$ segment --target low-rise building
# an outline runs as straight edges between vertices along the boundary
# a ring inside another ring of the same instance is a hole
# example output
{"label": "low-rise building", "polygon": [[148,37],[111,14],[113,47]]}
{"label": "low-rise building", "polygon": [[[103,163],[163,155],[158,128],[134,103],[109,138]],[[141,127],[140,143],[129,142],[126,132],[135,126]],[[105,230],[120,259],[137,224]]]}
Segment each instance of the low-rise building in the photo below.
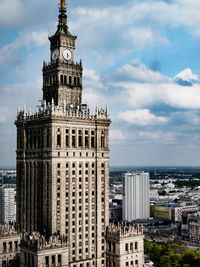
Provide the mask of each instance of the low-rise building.
{"label": "low-rise building", "polygon": [[189,218],[188,227],[189,235],[189,239],[192,241],[200,243],[200,213],[196,213],[198,214],[190,215]]}
{"label": "low-rise building", "polygon": [[135,226],[131,224],[129,225],[125,224],[125,225],[118,224],[118,226],[114,225],[115,224],[110,224],[107,229],[106,235],[107,247],[106,255],[107,259],[107,267],[124,267],[129,266],[134,267],[132,266],[143,267],[144,265],[144,243],[143,226],[138,226],[140,225]]}
{"label": "low-rise building", "polygon": [[7,225],[0,225],[0,266],[9,266],[12,262],[16,255],[20,253],[20,235],[13,226]]}
{"label": "low-rise building", "polygon": [[24,234],[22,237],[21,244],[20,263],[20,267],[45,267],[43,266],[53,267],[57,266],[68,267],[69,265],[69,251],[67,243],[67,238],[65,235],[59,236],[61,235],[56,235],[52,236],[48,239],[38,233],[31,234],[33,235]]}

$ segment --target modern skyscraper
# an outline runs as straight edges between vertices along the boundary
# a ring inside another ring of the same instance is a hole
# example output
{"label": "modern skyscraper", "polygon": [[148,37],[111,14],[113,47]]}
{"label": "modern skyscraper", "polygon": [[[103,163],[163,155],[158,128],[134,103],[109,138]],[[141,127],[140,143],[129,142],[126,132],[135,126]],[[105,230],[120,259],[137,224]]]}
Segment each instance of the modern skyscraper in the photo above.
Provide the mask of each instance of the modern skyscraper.
{"label": "modern skyscraper", "polygon": [[19,110],[16,122],[17,130],[17,224],[21,231],[25,231],[29,233],[36,231],[49,237],[55,233],[67,234],[69,247],[69,266],[105,266],[106,262],[105,248],[106,244],[105,238],[106,228],[109,222],[109,126],[111,122],[109,117],[107,108],[101,109],[97,106],[95,114],[91,114],[87,105],[82,103],[82,62],[75,63],[75,43],[76,37],[70,33],[67,24],[66,7],[65,0],[61,0],[59,8],[59,19],[56,33],[50,37],[50,63],[43,63],[43,101],[37,112],[33,113]]}
{"label": "modern skyscraper", "polygon": [[14,185],[10,185],[6,184],[0,187],[0,224],[4,225],[5,224],[11,223],[16,221],[16,200],[15,202],[16,194],[16,186]]}
{"label": "modern skyscraper", "polygon": [[149,218],[149,173],[141,172],[139,172],[135,171],[137,172],[126,173],[123,178],[123,220],[129,222],[133,220],[140,219],[144,219]]}

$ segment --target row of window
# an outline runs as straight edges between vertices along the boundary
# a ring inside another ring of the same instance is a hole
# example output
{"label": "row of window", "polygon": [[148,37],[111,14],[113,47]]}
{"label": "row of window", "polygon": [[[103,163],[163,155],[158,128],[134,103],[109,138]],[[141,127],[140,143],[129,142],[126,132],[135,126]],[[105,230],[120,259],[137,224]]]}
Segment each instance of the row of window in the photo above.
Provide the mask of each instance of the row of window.
{"label": "row of window", "polygon": [[62,75],[61,73],[60,78],[58,81],[58,76],[44,77],[44,85],[47,86],[57,84],[59,83],[63,85],[70,85],[79,86],[81,85],[81,81],[80,77],[75,77],[77,76],[71,77],[73,76]]}
{"label": "row of window", "polygon": [[[57,148],[62,146],[62,138],[64,138],[65,147],[70,148],[95,148],[97,144],[97,142],[96,135],[94,130],[88,131],[89,130],[82,131],[84,130],[79,130],[71,129],[73,130],[66,129],[65,134],[65,136],[61,135],[60,128],[57,129],[57,135],[56,144]],[[51,146],[50,134],[50,130],[48,129],[40,129],[28,130],[28,128],[25,132],[25,139],[22,131],[18,131],[17,148],[20,149],[25,147],[27,149],[34,149],[47,147],[47,148]],[[106,147],[105,140],[105,134],[102,130],[101,135],[101,136],[99,140],[101,149]]]}
{"label": "row of window", "polygon": [[[79,168],[86,167],[84,168],[89,168],[91,164],[91,169],[92,168],[95,168],[95,162],[93,162],[90,164],[89,162],[84,163],[80,162],[76,163],[78,162],[72,162],[71,166],[72,168],[76,168],[77,165]],[[67,170],[70,166],[70,162],[67,162],[65,166],[66,166],[66,168]],[[61,163],[57,163],[57,168],[60,169],[61,167]],[[101,163],[101,168],[104,168],[105,167],[105,163]],[[60,171],[58,171],[59,176],[60,175]]]}
{"label": "row of window", "polygon": [[2,250],[3,254],[6,253],[10,253],[18,251],[19,247],[19,242],[17,241],[11,242],[13,241],[8,241],[10,242],[3,242],[3,248],[2,246],[3,252]]}
{"label": "row of window", "polygon": [[[87,130],[85,130],[84,134],[82,130],[78,130],[78,134],[75,129],[74,131],[73,128],[71,133],[70,134],[69,129],[66,129],[65,141],[65,145],[66,147],[77,148],[75,147],[84,148],[88,148],[90,147],[95,149],[97,141],[95,137],[95,131],[91,131],[91,133],[89,136],[89,131]],[[102,131],[100,141],[100,147],[103,148],[105,147],[105,136],[104,131]],[[60,129],[58,129],[57,136],[57,147],[61,147],[61,136]],[[71,140],[70,138],[71,136]]]}
{"label": "row of window", "polygon": [[[138,260],[133,261],[127,262],[124,264],[127,266],[138,266]],[[115,261],[108,260],[107,263],[107,267],[116,267],[117,265]]]}

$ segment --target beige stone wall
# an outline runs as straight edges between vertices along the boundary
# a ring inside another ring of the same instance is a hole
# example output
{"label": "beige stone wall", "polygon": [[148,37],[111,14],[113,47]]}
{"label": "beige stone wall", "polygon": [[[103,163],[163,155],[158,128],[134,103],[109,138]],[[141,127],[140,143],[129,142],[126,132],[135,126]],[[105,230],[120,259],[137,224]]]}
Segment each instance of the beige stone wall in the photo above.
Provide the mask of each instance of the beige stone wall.
{"label": "beige stone wall", "polygon": [[50,267],[59,266],[68,267],[69,265],[68,260],[69,262],[68,255],[68,248],[58,248],[56,249],[48,249],[40,251],[35,252],[27,249],[21,249],[20,260],[20,267],[28,267],[26,266],[33,267],[42,267],[46,266],[46,262],[48,257],[48,266]]}
{"label": "beige stone wall", "polygon": [[5,264],[9,264],[9,262],[11,262],[16,255],[16,254],[20,252],[20,246],[19,248],[20,240],[20,235],[13,235],[9,236],[4,236],[6,237],[0,236],[0,266],[3,266],[4,262]]}
{"label": "beige stone wall", "polygon": [[[108,137],[110,120],[105,115],[104,119],[89,116],[81,119],[76,116],[69,118],[61,116],[55,116],[48,119],[44,118],[41,131],[41,120],[23,120],[24,134],[24,142],[18,149],[18,162],[20,173],[19,179],[24,182],[20,186],[20,197],[18,193],[18,210],[23,211],[18,219],[23,229],[29,232],[36,231],[52,234],[58,231],[62,234],[68,234],[69,246],[69,256],[70,266],[74,266],[74,262],[77,262],[77,266],[105,266],[106,258],[106,251],[105,230],[109,223],[109,135]],[[27,135],[27,130],[30,135],[36,135],[36,146],[28,143],[34,140]],[[81,130],[82,144],[79,146],[79,134]],[[49,148],[47,145],[47,130],[49,133]],[[25,165],[24,171],[20,168],[24,161]],[[66,135],[68,139],[69,146],[66,145]],[[104,147],[101,146],[103,137]],[[25,147],[25,153],[21,153]]]}
{"label": "beige stone wall", "polygon": [[144,265],[144,236],[140,234],[139,235],[131,236],[130,237],[122,236],[118,239],[113,238],[111,237],[107,237],[107,267],[123,267],[127,266],[131,267],[132,266],[143,267]]}

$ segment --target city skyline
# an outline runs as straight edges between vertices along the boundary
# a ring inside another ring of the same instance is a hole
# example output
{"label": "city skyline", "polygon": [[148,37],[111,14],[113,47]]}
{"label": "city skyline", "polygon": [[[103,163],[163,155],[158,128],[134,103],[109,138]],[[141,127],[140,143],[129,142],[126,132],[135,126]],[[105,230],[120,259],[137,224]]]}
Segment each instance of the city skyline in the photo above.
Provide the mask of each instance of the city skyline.
{"label": "city skyline", "polygon": [[[198,10],[200,5],[197,1],[154,1],[123,1],[118,5],[113,1],[100,1],[81,1],[68,1],[69,8],[68,21],[71,33],[78,35],[77,44],[76,59],[82,58],[84,70],[83,93],[83,102],[87,102],[93,109],[97,102],[101,105],[107,103],[110,108],[110,114],[113,121],[111,128],[111,165],[200,165],[199,156],[200,92],[199,78],[200,74],[198,48],[200,38]],[[29,3],[17,0],[13,2],[1,1],[0,6],[3,15],[0,20],[0,29],[2,38],[0,42],[0,74],[1,78],[0,139],[1,167],[13,167],[15,162],[16,136],[14,121],[16,117],[17,106],[21,107],[25,104],[35,110],[35,103],[41,99],[42,81],[41,60],[48,60],[49,45],[47,36],[52,34],[56,26],[57,0],[47,5],[48,1],[36,1]]]}

